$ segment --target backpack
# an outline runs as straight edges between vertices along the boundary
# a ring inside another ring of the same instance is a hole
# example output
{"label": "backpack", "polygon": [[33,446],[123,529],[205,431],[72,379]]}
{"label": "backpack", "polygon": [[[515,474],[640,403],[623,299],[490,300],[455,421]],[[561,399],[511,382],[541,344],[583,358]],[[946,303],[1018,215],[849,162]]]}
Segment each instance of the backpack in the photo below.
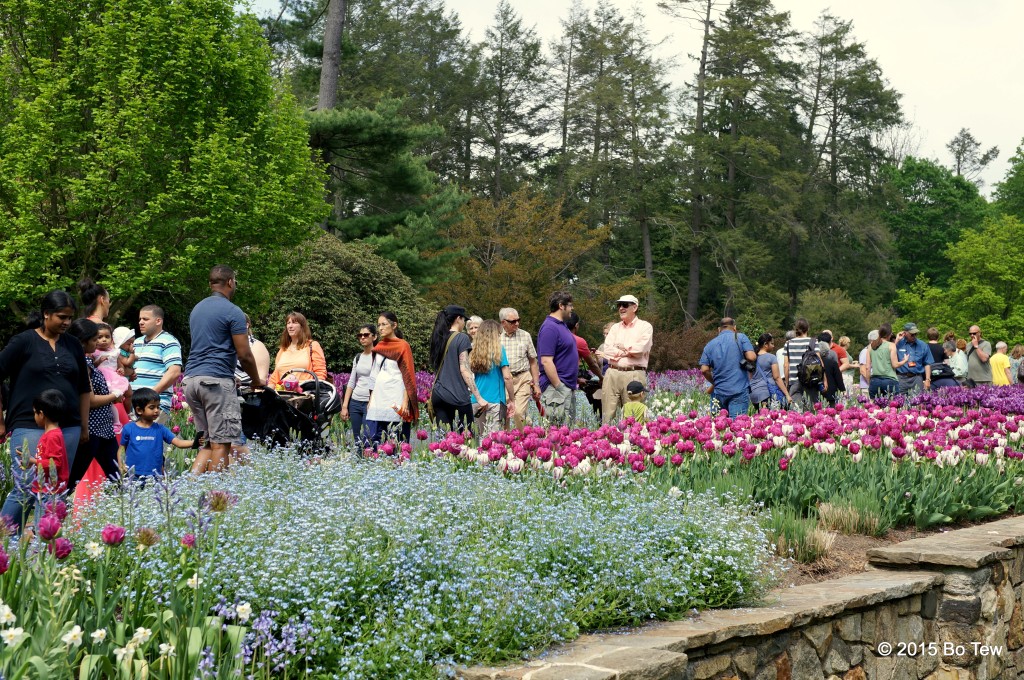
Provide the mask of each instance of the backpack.
{"label": "backpack", "polygon": [[797,374],[799,383],[806,388],[816,388],[824,383],[824,379],[825,369],[823,361],[817,350],[816,344],[812,344],[804,353],[797,368]]}

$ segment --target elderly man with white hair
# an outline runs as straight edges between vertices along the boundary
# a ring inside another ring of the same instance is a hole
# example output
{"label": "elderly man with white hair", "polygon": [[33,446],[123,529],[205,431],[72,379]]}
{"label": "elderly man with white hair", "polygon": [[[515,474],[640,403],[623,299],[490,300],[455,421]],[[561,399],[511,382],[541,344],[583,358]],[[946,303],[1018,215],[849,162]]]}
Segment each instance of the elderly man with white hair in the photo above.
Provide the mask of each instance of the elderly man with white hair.
{"label": "elderly man with white hair", "polygon": [[[858,359],[859,367],[866,367],[868,361],[867,357],[870,350],[871,343],[878,339],[879,333],[877,329],[870,331],[868,335],[868,345],[863,348],[860,353]],[[869,380],[870,376],[865,376],[865,372],[863,368],[860,372],[859,389],[860,393],[867,393],[869,386]]]}
{"label": "elderly man with white hair", "polygon": [[[498,317],[502,327],[501,340],[502,346],[505,350],[512,376],[512,397],[514,405],[514,421],[516,429],[521,429],[525,423],[525,416],[531,399],[539,399],[541,393],[539,385],[539,366],[536,349],[531,334],[520,327],[520,317],[517,310],[510,307],[499,309]],[[508,417],[503,413],[504,427],[508,427]]]}
{"label": "elderly man with white hair", "polygon": [[992,371],[992,384],[995,386],[1007,386],[1013,384],[1013,381],[1010,368],[1011,364],[1008,354],[1008,346],[1006,342],[1000,341],[996,345],[996,350],[990,359],[990,363]]}
{"label": "elderly man with white hair", "polygon": [[609,362],[602,386],[602,422],[607,425],[615,418],[617,410],[625,405],[627,399],[626,389],[630,382],[637,381],[647,387],[647,373],[650,354],[652,346],[653,326],[648,322],[637,318],[638,300],[634,295],[622,295],[616,303],[620,321],[612,326],[606,338],[601,358]]}

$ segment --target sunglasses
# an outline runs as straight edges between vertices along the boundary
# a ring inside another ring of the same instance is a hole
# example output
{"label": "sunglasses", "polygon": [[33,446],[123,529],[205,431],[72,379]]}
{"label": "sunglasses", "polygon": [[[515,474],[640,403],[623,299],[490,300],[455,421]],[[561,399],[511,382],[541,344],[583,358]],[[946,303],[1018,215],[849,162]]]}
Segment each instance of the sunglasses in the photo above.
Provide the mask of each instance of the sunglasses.
{"label": "sunglasses", "polygon": [[515,325],[521,324],[520,323],[520,319],[516,318],[518,319],[506,319],[505,321],[510,324]]}
{"label": "sunglasses", "polygon": [[363,333],[358,333],[357,336],[359,338],[363,338],[372,337],[372,334],[367,332],[361,332]]}
{"label": "sunglasses", "polygon": [[631,307],[631,303],[625,302],[620,302],[616,304],[619,309]]}

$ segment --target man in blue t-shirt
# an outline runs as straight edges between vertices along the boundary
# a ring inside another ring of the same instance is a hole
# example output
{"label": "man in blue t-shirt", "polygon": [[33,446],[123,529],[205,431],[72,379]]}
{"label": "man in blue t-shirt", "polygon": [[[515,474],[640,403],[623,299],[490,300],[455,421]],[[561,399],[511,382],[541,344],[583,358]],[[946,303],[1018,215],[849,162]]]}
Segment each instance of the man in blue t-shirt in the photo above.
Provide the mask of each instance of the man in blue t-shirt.
{"label": "man in blue t-shirt", "polygon": [[738,333],[734,319],[727,317],[721,319],[719,335],[705,346],[700,359],[700,368],[703,375],[713,386],[712,399],[712,408],[725,408],[731,418],[748,412],[750,403],[749,396],[749,374],[741,368],[741,362],[745,359],[751,362],[756,361],[756,354],[750,341],[746,335]]}
{"label": "man in blue t-shirt", "polygon": [[901,393],[907,395],[931,388],[931,365],[933,357],[927,344],[918,338],[919,329],[914,322],[904,324],[902,332],[897,334],[896,348],[899,361],[908,360],[905,364],[901,365],[897,370]]}
{"label": "man in blue t-shirt", "polygon": [[568,292],[558,291],[552,295],[549,301],[550,314],[544,320],[537,337],[537,351],[541,365],[540,380],[541,398],[546,415],[551,422],[561,423],[571,421],[575,415],[575,392],[577,388],[579,357],[576,341],[566,323],[573,310],[573,298]]}
{"label": "man in blue t-shirt", "polygon": [[209,283],[212,294],[197,304],[190,314],[191,346],[184,374],[185,398],[192,411],[197,432],[205,433],[206,440],[192,467],[193,474],[227,469],[232,443],[241,437],[241,413],[236,391],[234,372],[237,361],[250,377],[252,387],[264,386],[250,347],[245,316],[241,309],[229,301],[238,287],[234,272],[229,266],[217,265],[210,270]]}

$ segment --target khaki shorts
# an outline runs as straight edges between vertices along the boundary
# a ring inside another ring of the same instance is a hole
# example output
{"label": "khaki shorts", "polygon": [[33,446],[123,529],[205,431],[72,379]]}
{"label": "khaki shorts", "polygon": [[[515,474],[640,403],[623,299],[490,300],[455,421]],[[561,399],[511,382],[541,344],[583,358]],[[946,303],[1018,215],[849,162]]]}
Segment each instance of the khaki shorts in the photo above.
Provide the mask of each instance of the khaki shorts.
{"label": "khaki shorts", "polygon": [[220,444],[232,443],[238,440],[241,434],[241,412],[234,379],[202,376],[190,376],[184,380],[185,398],[192,412],[197,432],[205,432],[209,442]]}

